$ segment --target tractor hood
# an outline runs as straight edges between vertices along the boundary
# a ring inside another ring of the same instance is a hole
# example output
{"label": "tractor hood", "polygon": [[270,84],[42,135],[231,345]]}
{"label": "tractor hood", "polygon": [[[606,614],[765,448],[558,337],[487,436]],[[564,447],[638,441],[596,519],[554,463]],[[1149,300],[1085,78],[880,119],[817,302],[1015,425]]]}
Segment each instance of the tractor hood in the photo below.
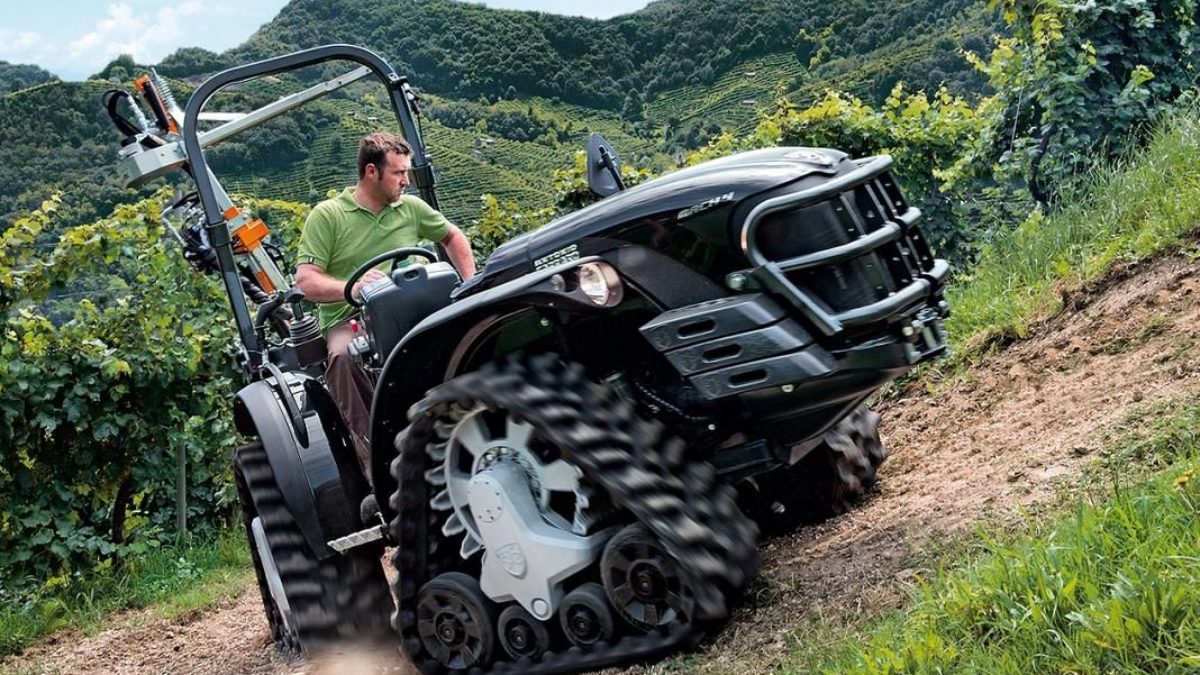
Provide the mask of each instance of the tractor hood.
{"label": "tractor hood", "polygon": [[571,244],[580,244],[580,254],[591,255],[600,250],[582,250],[585,240],[602,239],[608,248],[622,240],[621,232],[649,220],[683,228],[693,218],[718,209],[728,216],[735,206],[752,197],[815,173],[837,174],[847,156],[835,150],[785,147],[752,151],[714,160],[669,174],[618,193],[511,240],[495,249],[481,272],[458,289],[455,296],[462,296],[502,283],[522,274],[570,259],[562,257]]}

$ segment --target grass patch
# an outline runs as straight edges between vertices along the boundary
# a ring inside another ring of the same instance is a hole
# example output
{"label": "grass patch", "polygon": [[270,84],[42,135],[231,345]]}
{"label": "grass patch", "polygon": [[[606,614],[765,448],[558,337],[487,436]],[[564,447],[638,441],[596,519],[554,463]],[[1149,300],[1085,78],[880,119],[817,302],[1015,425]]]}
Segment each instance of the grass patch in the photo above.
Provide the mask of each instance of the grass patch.
{"label": "grass patch", "polygon": [[114,611],[139,608],[154,604],[153,617],[172,618],[238,595],[253,575],[243,532],[227,530],[211,541],[193,541],[187,544],[161,548],[127,561],[119,570],[105,569],[89,574],[74,574],[53,578],[33,591],[19,594],[11,589],[0,589],[0,656],[18,652],[43,635],[65,628],[77,628],[88,634],[98,631]]}
{"label": "grass patch", "polygon": [[1045,528],[1033,526],[1027,538],[985,542],[983,555],[963,568],[942,571],[921,588],[908,612],[889,618],[874,631],[863,647],[849,647],[804,666],[818,671],[858,673],[1177,672],[1194,672],[1200,665],[1200,558],[1195,553],[1200,530],[1200,492],[1193,477],[1197,462],[1133,490],[1115,486],[1105,503],[1081,503],[1073,518]]}
{"label": "grass patch", "polygon": [[[897,397],[918,384],[932,394],[944,384],[958,382],[970,377],[970,369],[982,356],[1028,336],[1032,325],[1061,311],[1066,291],[1090,287],[1119,265],[1140,262],[1168,252],[1189,249],[1188,238],[1200,230],[1200,104],[1184,108],[1159,122],[1144,148],[1124,161],[1096,171],[1049,216],[1037,212],[1012,231],[1003,234],[984,248],[979,263],[967,274],[956,276],[945,292],[953,311],[946,323],[951,349],[949,358],[922,365],[881,389],[874,397],[879,401]],[[1151,316],[1140,333],[1105,345],[1112,354],[1128,350],[1160,333],[1169,319],[1164,316]],[[1190,351],[1194,345],[1188,340],[1177,347],[1180,353]]]}
{"label": "grass patch", "polygon": [[1060,289],[1081,286],[1099,279],[1116,264],[1140,261],[1180,246],[1186,236],[1200,227],[1200,108],[1187,108],[1163,121],[1152,134],[1146,148],[1123,163],[1096,172],[1049,217],[1037,213],[986,248],[977,267],[950,287],[947,294],[954,312],[947,325],[957,348],[969,356],[973,345],[987,344],[994,339],[1024,338],[1032,322],[1057,312],[1062,304]]}
{"label": "grass patch", "polygon": [[[1055,521],[1045,525],[1029,518],[1022,527],[981,536],[972,549],[950,556],[913,591],[906,610],[836,628],[832,639],[827,628],[817,641],[807,634],[772,668],[777,672],[859,673],[866,675],[901,673],[1179,673],[1200,671],[1200,431],[1200,399],[1184,399],[1149,405],[1127,417],[1128,427],[1114,429],[1097,467],[1110,478],[1103,492],[1086,491]],[[1160,468],[1157,472],[1137,471],[1132,487],[1124,467],[1135,460]]]}
{"label": "grass patch", "polygon": [[1110,474],[1119,472],[1128,479],[1130,474],[1143,475],[1168,468],[1200,446],[1200,398],[1190,396],[1152,402],[1135,409],[1115,425],[1103,432],[1100,469]]}

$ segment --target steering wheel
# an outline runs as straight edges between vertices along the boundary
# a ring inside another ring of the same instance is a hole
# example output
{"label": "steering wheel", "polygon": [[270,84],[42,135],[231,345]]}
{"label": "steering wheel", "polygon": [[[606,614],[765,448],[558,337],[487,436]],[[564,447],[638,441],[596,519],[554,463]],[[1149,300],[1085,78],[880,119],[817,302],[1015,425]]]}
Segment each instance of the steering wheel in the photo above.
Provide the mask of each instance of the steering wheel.
{"label": "steering wheel", "polygon": [[403,247],[373,257],[362,264],[352,273],[345,283],[343,296],[345,301],[353,307],[358,308],[362,306],[362,302],[352,296],[353,287],[358,280],[369,270],[383,262],[411,256],[423,257],[430,262],[436,262],[437,258],[435,254],[426,249],[418,247]]}

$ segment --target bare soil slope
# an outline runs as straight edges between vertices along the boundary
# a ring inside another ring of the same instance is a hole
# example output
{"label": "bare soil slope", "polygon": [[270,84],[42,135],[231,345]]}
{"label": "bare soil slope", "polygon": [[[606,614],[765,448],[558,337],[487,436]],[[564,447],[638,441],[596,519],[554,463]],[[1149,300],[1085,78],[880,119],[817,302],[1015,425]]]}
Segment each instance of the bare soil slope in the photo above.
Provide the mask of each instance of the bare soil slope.
{"label": "bare soil slope", "polygon": [[[787,637],[817,617],[838,621],[899,604],[925,549],[984,520],[1007,519],[1054,498],[1094,458],[1101,439],[1136,411],[1160,401],[1200,395],[1200,261],[1168,258],[1117,271],[1095,288],[1063,291],[1068,310],[1033,327],[1028,338],[988,357],[963,378],[930,387],[920,382],[880,408],[892,457],[883,467],[879,490],[849,514],[764,544],[764,570],[732,624],[700,654],[666,668],[714,672],[766,672],[787,646]],[[206,613],[169,622],[136,622],[137,612],[117,618],[112,628],[93,638],[61,633],[2,665],[15,672],[114,673],[205,673],[374,672],[370,659],[303,665],[288,664],[271,652],[257,594],[249,589],[236,601]],[[393,662],[393,672],[408,669]]]}

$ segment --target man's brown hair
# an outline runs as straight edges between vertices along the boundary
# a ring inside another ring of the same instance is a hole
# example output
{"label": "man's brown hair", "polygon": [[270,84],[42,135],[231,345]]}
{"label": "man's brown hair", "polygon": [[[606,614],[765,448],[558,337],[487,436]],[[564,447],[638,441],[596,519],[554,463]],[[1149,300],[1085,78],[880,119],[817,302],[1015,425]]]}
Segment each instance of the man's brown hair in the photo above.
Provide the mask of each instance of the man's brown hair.
{"label": "man's brown hair", "polygon": [[361,180],[365,175],[365,170],[368,165],[375,165],[378,171],[382,171],[388,152],[394,152],[406,157],[413,153],[410,145],[404,138],[389,132],[375,132],[363,137],[359,144],[357,158],[358,175]]}

